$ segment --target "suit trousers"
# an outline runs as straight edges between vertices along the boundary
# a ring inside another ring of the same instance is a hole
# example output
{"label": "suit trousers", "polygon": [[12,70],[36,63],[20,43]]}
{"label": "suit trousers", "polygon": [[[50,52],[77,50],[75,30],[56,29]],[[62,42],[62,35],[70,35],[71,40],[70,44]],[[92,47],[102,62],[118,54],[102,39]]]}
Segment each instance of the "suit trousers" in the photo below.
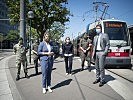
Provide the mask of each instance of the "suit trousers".
{"label": "suit trousers", "polygon": [[72,66],[72,61],[73,57],[71,56],[66,56],[64,57],[65,63],[66,73],[67,73],[71,74]]}
{"label": "suit trousers", "polygon": [[105,71],[104,67],[105,63],[106,57],[104,54],[104,52],[96,52],[95,66],[96,70],[96,79],[100,79],[100,82],[103,82],[104,81]]}
{"label": "suit trousers", "polygon": [[42,73],[42,87],[45,88],[48,86],[51,86],[51,75],[53,63],[53,59],[52,61],[51,58],[46,59],[48,60],[44,60],[42,59],[40,60],[41,62],[40,61]]}

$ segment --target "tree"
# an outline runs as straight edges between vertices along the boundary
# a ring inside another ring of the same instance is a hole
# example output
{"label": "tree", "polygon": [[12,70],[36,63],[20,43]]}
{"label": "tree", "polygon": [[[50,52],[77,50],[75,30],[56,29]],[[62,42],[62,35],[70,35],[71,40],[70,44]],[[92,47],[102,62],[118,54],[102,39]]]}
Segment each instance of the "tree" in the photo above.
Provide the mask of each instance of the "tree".
{"label": "tree", "polygon": [[[67,0],[32,0],[32,3],[29,3],[28,0],[24,0],[26,1],[26,13],[29,13],[27,12],[31,10],[33,11],[35,15],[32,21],[32,23],[31,27],[37,29],[38,32],[36,32],[41,34],[39,34],[41,39],[42,40],[44,32],[52,27],[53,23],[58,22],[60,22],[60,24],[65,25],[65,22],[69,21],[69,19],[70,11],[66,8],[66,4],[68,4]],[[6,0],[8,8],[9,13],[9,17],[15,20],[12,20],[12,23],[18,23],[19,21],[20,16],[19,15],[20,1],[18,0]],[[31,23],[30,22],[27,18],[27,24]]]}
{"label": "tree", "polygon": [[15,30],[10,30],[6,37],[6,40],[8,40],[12,42],[17,42],[19,38],[19,31]]}
{"label": "tree", "polygon": [[63,26],[60,22],[56,22],[54,23],[53,23],[50,30],[49,31],[51,39],[57,41],[62,37],[63,37],[65,30],[66,29],[64,25]]}

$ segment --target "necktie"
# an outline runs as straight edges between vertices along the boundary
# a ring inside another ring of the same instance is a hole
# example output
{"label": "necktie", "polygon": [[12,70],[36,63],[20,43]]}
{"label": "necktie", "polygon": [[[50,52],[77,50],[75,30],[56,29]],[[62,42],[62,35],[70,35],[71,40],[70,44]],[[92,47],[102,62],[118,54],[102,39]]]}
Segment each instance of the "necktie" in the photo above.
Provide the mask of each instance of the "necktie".
{"label": "necktie", "polygon": [[100,41],[100,34],[97,39],[97,50],[101,50]]}

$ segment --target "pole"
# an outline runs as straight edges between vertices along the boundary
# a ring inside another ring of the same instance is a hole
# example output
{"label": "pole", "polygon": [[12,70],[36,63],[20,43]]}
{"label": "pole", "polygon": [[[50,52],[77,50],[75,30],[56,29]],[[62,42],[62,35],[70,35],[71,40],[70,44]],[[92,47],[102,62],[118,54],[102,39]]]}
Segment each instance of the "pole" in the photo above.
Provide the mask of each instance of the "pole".
{"label": "pole", "polygon": [[24,46],[26,46],[26,21],[25,23],[26,15],[26,5],[25,7],[26,3],[25,5],[25,0],[20,0],[20,37],[24,38],[23,39]]}
{"label": "pole", "polygon": [[30,20],[30,29],[29,42],[29,62],[31,65],[31,18]]}

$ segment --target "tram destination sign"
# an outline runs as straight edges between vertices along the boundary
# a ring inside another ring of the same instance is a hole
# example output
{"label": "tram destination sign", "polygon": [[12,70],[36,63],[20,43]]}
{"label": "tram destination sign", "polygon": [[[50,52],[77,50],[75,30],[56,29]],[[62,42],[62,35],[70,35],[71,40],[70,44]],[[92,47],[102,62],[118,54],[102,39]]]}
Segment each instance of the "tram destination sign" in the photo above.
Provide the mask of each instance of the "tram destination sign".
{"label": "tram destination sign", "polygon": [[116,27],[114,28],[118,27],[117,28],[123,27],[123,24],[121,23],[112,23],[106,22],[105,25],[105,27]]}

